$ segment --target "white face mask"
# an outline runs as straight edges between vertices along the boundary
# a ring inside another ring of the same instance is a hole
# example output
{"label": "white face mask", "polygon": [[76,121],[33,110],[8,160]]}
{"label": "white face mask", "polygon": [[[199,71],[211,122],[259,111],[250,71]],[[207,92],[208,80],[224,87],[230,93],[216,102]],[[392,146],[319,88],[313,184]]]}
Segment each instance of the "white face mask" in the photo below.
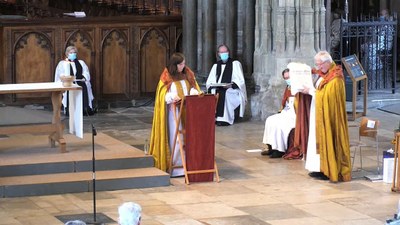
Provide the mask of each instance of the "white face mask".
{"label": "white face mask", "polygon": [[289,87],[291,84],[291,83],[290,79],[286,79],[288,80],[285,80],[286,83]]}

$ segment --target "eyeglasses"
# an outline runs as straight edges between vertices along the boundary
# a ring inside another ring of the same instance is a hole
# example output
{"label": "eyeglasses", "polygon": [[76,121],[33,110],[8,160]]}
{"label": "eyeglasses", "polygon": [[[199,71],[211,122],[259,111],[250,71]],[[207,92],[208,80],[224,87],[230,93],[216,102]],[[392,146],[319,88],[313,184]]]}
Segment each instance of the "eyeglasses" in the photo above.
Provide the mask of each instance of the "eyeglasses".
{"label": "eyeglasses", "polygon": [[322,68],[320,67],[329,61],[324,61],[322,62],[315,63],[316,68],[318,69]]}

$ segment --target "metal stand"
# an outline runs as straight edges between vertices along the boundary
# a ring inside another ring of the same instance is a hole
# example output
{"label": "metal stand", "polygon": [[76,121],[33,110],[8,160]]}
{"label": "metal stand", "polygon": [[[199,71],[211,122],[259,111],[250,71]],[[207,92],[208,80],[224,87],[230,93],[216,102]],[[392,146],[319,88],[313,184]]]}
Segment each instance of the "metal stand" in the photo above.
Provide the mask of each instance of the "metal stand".
{"label": "metal stand", "polygon": [[95,165],[95,155],[94,140],[94,136],[98,135],[97,134],[97,132],[93,124],[91,124],[92,130],[92,170],[93,188],[93,220],[96,224],[96,182]]}
{"label": "metal stand", "polygon": [[65,223],[68,221],[75,220],[79,220],[83,221],[87,224],[103,225],[104,224],[115,223],[115,221],[102,213],[97,213],[96,210],[96,188],[95,161],[95,157],[94,136],[98,135],[95,128],[92,123],[91,125],[92,131],[92,166],[93,198],[93,215],[90,213],[80,214],[68,215],[64,215],[56,216],[59,220]]}

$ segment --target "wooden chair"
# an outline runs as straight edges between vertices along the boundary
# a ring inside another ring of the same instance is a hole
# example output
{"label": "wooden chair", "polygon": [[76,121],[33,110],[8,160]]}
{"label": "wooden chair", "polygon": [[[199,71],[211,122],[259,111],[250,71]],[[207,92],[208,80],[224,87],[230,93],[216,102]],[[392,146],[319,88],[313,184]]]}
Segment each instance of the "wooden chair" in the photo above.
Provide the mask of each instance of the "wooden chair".
{"label": "wooden chair", "polygon": [[363,117],[360,122],[359,127],[358,125],[359,130],[358,135],[358,140],[350,141],[350,148],[355,148],[355,149],[352,156],[352,170],[353,168],[355,159],[357,151],[358,150],[359,151],[360,165],[360,166],[361,171],[363,167],[362,164],[362,149],[368,147],[373,147],[376,149],[377,171],[378,176],[380,173],[379,145],[378,134],[378,130],[380,122],[379,120],[375,120],[367,118],[368,117]]}

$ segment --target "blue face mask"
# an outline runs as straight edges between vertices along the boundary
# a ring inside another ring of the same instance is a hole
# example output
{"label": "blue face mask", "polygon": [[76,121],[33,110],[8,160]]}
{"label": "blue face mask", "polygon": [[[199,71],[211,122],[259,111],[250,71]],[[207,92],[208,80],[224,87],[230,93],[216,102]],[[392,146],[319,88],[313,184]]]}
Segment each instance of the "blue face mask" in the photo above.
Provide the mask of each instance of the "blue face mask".
{"label": "blue face mask", "polygon": [[77,58],[77,54],[75,53],[72,53],[68,54],[68,59],[72,61],[76,59]]}
{"label": "blue face mask", "polygon": [[285,80],[286,83],[289,87],[291,84],[291,83],[290,79],[286,79],[288,80]]}
{"label": "blue face mask", "polygon": [[222,61],[227,61],[229,57],[229,53],[220,53],[220,57]]}

